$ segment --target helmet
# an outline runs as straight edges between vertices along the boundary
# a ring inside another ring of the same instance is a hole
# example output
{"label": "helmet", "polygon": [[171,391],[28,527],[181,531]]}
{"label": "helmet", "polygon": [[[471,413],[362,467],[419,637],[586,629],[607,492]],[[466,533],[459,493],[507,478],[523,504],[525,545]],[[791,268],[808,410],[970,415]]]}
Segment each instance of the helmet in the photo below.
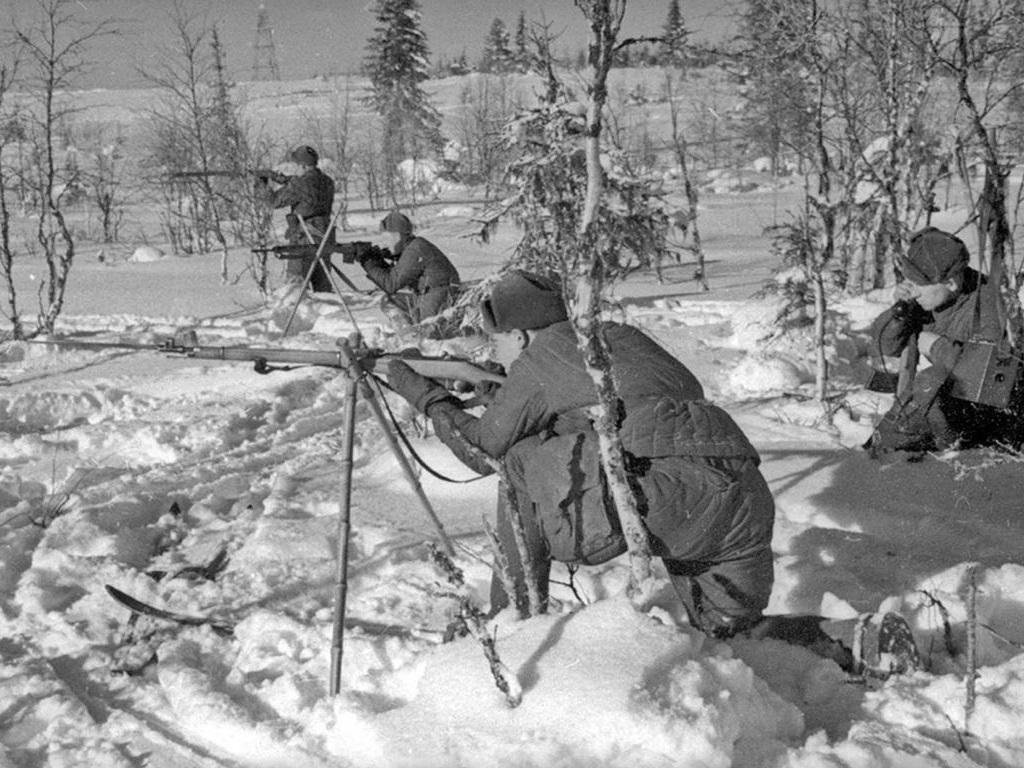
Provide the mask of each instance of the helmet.
{"label": "helmet", "polygon": [[317,152],[314,148],[304,145],[295,149],[290,156],[291,160],[298,164],[315,167],[318,163],[319,157]]}
{"label": "helmet", "polygon": [[411,234],[413,228],[412,223],[408,217],[396,210],[392,210],[381,222],[381,231],[403,234]]}

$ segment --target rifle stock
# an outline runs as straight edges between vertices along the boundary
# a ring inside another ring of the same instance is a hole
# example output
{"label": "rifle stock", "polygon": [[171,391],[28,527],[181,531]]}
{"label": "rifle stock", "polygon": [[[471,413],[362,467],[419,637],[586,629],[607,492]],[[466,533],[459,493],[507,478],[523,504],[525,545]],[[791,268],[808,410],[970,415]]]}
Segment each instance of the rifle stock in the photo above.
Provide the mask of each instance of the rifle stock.
{"label": "rifle stock", "polygon": [[[241,346],[208,346],[180,343],[172,338],[152,345],[115,342],[89,342],[69,340],[34,340],[33,343],[54,344],[79,348],[148,350],[197,359],[252,362],[258,366],[279,364],[330,367],[346,370],[348,366],[345,350],[332,351],[277,348],[261,348]],[[386,364],[393,359],[400,359],[419,374],[428,378],[466,382],[474,385],[486,382],[504,383],[505,377],[487,370],[466,359],[459,358],[411,357],[374,351],[354,352],[355,361],[363,372],[386,373]]]}

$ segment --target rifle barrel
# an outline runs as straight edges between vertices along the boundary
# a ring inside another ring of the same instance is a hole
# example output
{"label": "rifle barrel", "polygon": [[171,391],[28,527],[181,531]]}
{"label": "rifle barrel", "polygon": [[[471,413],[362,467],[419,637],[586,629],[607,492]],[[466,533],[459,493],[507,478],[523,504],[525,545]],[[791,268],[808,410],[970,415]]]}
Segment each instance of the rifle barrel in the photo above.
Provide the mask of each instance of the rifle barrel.
{"label": "rifle barrel", "polygon": [[[174,343],[171,339],[162,343],[142,344],[69,340],[51,340],[37,339],[30,342],[87,349],[121,349],[158,352],[199,359],[250,362],[263,361],[270,363],[332,367],[346,369],[346,359],[342,351],[277,348],[260,348],[241,346],[194,346]],[[429,378],[464,381],[475,384],[486,381],[502,383],[505,377],[481,368],[468,360],[456,358],[404,357],[400,355],[375,353],[356,356],[361,370],[368,372],[383,369],[391,359],[401,360],[419,374]]]}
{"label": "rifle barrel", "polygon": [[[278,348],[228,347],[197,346],[190,348],[185,348],[180,352],[188,357],[234,361],[248,361],[265,360],[271,363],[301,364],[334,367],[344,367],[343,357],[337,352],[314,350],[301,350]],[[171,348],[166,351],[175,352],[179,351]]]}

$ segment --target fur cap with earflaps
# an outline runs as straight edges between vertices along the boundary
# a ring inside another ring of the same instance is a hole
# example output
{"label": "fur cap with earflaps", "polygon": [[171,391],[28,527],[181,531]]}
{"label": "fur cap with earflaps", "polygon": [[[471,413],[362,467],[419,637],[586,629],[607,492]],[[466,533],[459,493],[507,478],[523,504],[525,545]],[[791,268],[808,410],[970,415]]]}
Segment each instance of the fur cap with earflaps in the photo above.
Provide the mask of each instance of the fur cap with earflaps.
{"label": "fur cap with earflaps", "polygon": [[484,330],[489,333],[501,332],[505,333],[515,330],[536,330],[568,319],[560,287],[557,282],[540,275],[523,271],[512,271],[500,278],[491,290],[489,297],[481,303],[481,317]]}
{"label": "fur cap with earflaps", "polygon": [[317,151],[308,145],[304,145],[299,147],[292,151],[290,157],[292,161],[300,165],[314,167],[318,164],[319,158]]}
{"label": "fur cap with earflaps", "polygon": [[963,286],[963,275],[969,264],[969,253],[965,244],[957,237],[934,227],[927,227],[911,234],[907,255],[899,260],[899,267],[905,278],[918,285],[935,284],[955,280],[958,286]]}
{"label": "fur cap with earflaps", "polygon": [[413,230],[412,222],[409,218],[397,210],[393,210],[387,214],[381,222],[381,231],[403,234],[411,234]]}

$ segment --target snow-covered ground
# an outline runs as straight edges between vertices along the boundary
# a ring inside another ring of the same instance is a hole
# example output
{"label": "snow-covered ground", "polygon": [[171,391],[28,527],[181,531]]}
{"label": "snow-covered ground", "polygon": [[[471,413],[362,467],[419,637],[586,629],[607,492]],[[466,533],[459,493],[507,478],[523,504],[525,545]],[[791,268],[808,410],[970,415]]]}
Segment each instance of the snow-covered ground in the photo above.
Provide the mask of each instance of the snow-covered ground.
{"label": "snow-covered ground", "polygon": [[[849,643],[860,614],[897,609],[909,618],[927,669],[881,682],[851,679],[833,663],[774,640],[714,642],[689,629],[666,579],[650,613],[639,614],[620,596],[627,576],[625,559],[574,574],[556,568],[555,604],[549,615],[520,622],[503,613],[492,623],[499,654],[523,687],[522,704],[511,710],[493,683],[480,646],[472,637],[441,642],[456,604],[428,552],[436,531],[406,482],[367,403],[357,405],[347,616],[340,696],[328,695],[346,381],[330,368],[302,368],[260,376],[245,364],[167,357],[155,351],[89,350],[9,342],[0,350],[0,766],[735,766],[739,767],[1024,766],[1024,584],[1021,464],[977,451],[930,457],[919,463],[877,464],[858,449],[889,400],[859,386],[867,377],[865,325],[890,299],[881,293],[838,305],[831,354],[838,385],[847,391],[829,428],[812,401],[811,344],[802,336],[765,342],[773,303],[749,297],[767,275],[767,258],[756,246],[733,251],[729,217],[744,218],[768,198],[736,196],[707,202],[710,294],[696,291],[690,264],[667,269],[665,284],[638,275],[620,288],[619,316],[638,325],[689,364],[757,445],[777,503],[776,578],[770,613],[818,613],[831,633]],[[280,336],[294,297],[280,291],[265,305],[243,281],[220,285],[215,257],[99,262],[83,256],[75,270],[61,335],[87,340],[153,342],[181,327],[193,327],[201,344],[327,348],[356,328],[343,306],[329,295],[303,302],[291,336]],[[492,478],[454,485],[421,473],[422,487],[457,549],[471,595],[485,608],[490,569],[482,519],[493,512],[496,488]],[[468,222],[423,214],[423,233],[445,246],[467,278],[483,277],[503,259],[513,233],[484,248],[461,238]],[[105,584],[174,610],[231,622],[234,635],[136,618],[108,596]],[[387,397],[417,451],[433,469],[459,479],[473,476],[413,420],[404,402]],[[968,570],[977,568],[977,698],[968,717],[966,675]],[[385,327],[374,297],[345,296],[363,336],[388,348],[402,345]],[[228,562],[212,579],[173,577],[182,567],[208,564],[223,552]],[[446,344],[444,351],[479,355],[477,339]]]}

